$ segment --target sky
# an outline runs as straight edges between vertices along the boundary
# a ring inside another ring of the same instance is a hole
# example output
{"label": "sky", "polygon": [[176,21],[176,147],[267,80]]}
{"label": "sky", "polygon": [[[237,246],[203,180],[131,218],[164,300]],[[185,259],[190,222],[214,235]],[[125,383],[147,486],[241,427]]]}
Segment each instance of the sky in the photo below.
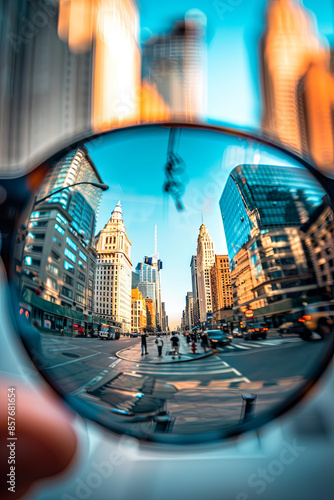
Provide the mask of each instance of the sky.
{"label": "sky", "polygon": [[[187,186],[183,201],[187,208],[181,215],[175,208],[173,200],[162,193],[168,136],[168,131],[161,131],[148,135],[140,131],[136,137],[129,132],[121,132],[87,146],[103,180],[111,187],[103,196],[97,227],[97,232],[104,226],[118,200],[122,202],[123,217],[132,246],[132,262],[134,267],[147,255],[154,254],[154,225],[158,225],[158,249],[164,266],[161,277],[162,285],[162,300],[166,302],[166,309],[172,328],[179,324],[186,293],[191,290],[190,269],[191,256],[196,253],[198,231],[203,218],[214,241],[217,255],[227,253],[221,217],[218,204],[226,179],[232,167],[239,163],[255,162],[283,164],[282,158],[275,158],[267,152],[252,145],[209,137],[202,132],[196,134],[182,131],[180,153],[187,165],[187,175],[183,180]],[[252,130],[260,128],[261,114],[259,68],[259,41],[264,28],[266,0],[225,0],[220,2],[203,0],[170,0],[166,2],[153,2],[149,0],[140,0],[140,43],[155,35],[170,31],[176,20],[183,19],[185,14],[192,9],[198,9],[205,13],[207,20],[207,121],[229,124],[237,128]],[[320,35],[333,41],[334,8],[332,0],[304,0],[304,6],[316,15]]]}

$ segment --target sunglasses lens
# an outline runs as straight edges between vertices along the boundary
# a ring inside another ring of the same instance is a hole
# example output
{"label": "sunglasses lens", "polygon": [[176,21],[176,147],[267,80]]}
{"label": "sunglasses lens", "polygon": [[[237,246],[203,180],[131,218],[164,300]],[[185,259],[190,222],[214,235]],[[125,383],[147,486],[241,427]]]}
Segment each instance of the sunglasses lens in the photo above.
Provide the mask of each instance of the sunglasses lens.
{"label": "sunglasses lens", "polygon": [[115,431],[157,441],[187,442],[220,438],[262,424],[279,414],[319,376],[329,359],[333,340],[334,220],[330,197],[308,169],[287,153],[242,135],[197,128],[171,128],[154,126],[113,132],[68,150],[49,163],[49,170],[29,210],[21,217],[14,255],[14,277],[17,287],[21,334],[39,370],[77,411]]}

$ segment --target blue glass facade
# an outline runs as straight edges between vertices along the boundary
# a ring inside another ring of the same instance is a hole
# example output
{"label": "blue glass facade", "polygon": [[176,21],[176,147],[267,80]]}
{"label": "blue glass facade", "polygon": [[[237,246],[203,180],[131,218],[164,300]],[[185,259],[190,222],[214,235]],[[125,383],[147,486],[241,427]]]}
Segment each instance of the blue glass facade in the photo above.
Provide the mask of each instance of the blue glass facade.
{"label": "blue glass facade", "polygon": [[252,229],[263,230],[273,228],[298,226],[306,221],[315,208],[320,204],[325,193],[322,188],[315,180],[313,176],[305,169],[289,167],[258,165],[239,165],[231,173],[228,179],[219,203],[223,222],[230,261],[244,244],[249,240]]}

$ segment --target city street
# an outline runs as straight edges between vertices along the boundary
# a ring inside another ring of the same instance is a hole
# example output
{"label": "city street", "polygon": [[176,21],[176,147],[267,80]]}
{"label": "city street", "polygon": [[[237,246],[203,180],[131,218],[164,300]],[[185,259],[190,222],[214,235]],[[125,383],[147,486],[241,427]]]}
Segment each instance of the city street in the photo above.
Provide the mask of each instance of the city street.
{"label": "city street", "polygon": [[[310,374],[310,368],[322,352],[325,344],[321,342],[308,343],[294,336],[282,338],[273,335],[266,340],[250,341],[234,338],[230,346],[219,348],[204,359],[196,359],[159,365],[155,362],[157,353],[154,336],[148,339],[148,355],[132,362],[118,357],[127,351],[140,350],[140,338],[121,338],[116,341],[104,341],[93,338],[64,338],[49,336],[43,336],[44,359],[49,361],[45,371],[57,382],[64,393],[75,395],[111,410],[110,417],[119,423],[123,421],[134,426],[139,422],[146,422],[147,432],[154,432],[153,418],[164,410],[171,421],[169,431],[175,433],[188,433],[199,432],[205,426],[206,430],[237,425],[242,415],[242,394],[251,393],[257,394],[255,415],[272,409],[295,391]],[[181,352],[188,348],[185,339],[181,336]],[[169,338],[165,337],[164,351],[169,352]]]}

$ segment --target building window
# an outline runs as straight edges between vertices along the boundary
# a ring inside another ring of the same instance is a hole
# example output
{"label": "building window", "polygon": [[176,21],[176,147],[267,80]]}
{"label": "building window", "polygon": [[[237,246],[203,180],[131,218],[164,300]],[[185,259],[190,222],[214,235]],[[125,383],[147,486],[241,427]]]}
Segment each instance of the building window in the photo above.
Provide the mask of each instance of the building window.
{"label": "building window", "polygon": [[51,254],[50,254],[52,258],[53,259],[58,262],[60,261],[60,257],[56,252],[52,251],[51,250]]}
{"label": "building window", "polygon": [[[77,245],[68,237],[66,237],[66,241],[67,245],[69,245],[73,250],[77,251]],[[80,251],[79,253],[81,253]]]}
{"label": "building window", "polygon": [[53,274],[57,276],[58,276],[59,272],[58,268],[51,264],[48,265],[48,270]]}
{"label": "building window", "polygon": [[73,298],[73,294],[72,290],[69,289],[63,286],[62,289],[61,293],[65,296],[71,299]]}
{"label": "building window", "polygon": [[78,294],[76,294],[76,301],[82,304],[84,303],[84,297]]}
{"label": "building window", "polygon": [[65,233],[65,230],[58,224],[56,222],[55,227],[55,229],[62,235],[66,234]]}
{"label": "building window", "polygon": [[79,255],[86,263],[87,261],[87,257],[80,249],[79,251]]}
{"label": "building window", "polygon": [[56,220],[59,222],[65,224],[63,225],[67,225],[67,220],[59,213],[57,213]]}
{"label": "building window", "polygon": [[62,241],[60,240],[55,236],[53,238],[53,243],[60,247],[62,246]]}
{"label": "building window", "polygon": [[83,281],[85,281],[85,275],[79,271],[78,272],[78,278]]}
{"label": "building window", "polygon": [[69,276],[68,275],[64,273],[63,275],[63,279],[64,283],[68,284],[72,286],[74,285],[74,279]]}
{"label": "building window", "polygon": [[81,283],[77,283],[77,290],[81,292],[84,292],[84,287]]}
{"label": "building window", "polygon": [[42,262],[38,259],[35,259],[29,256],[25,257],[25,264],[28,266],[40,266],[40,262]]}
{"label": "building window", "polygon": [[57,290],[57,281],[55,279],[48,277],[47,276],[46,285],[46,286],[53,289],[53,290]]}
{"label": "building window", "polygon": [[74,273],[74,266],[67,261],[64,261],[64,269],[72,273],[73,275]]}
{"label": "building window", "polygon": [[68,248],[65,248],[64,253],[66,257],[67,257],[75,263],[76,261],[76,257],[74,253],[73,255],[73,251],[72,253]]}

